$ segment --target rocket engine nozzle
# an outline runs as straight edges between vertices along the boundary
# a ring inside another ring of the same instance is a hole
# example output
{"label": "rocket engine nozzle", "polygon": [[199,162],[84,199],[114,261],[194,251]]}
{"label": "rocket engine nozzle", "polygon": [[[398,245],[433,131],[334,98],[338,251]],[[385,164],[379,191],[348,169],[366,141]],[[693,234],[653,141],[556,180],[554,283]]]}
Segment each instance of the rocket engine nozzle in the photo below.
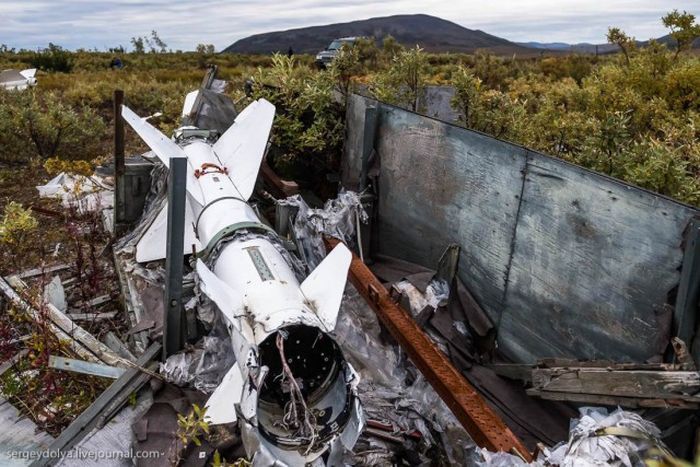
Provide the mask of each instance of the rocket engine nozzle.
{"label": "rocket engine nozzle", "polygon": [[295,449],[305,454],[318,448],[329,439],[344,429],[351,415],[355,396],[348,381],[348,367],[338,346],[329,335],[314,327],[302,325],[295,325],[281,329],[267,337],[259,346],[261,363],[270,369],[260,389],[258,403],[258,428],[263,437],[278,448],[286,450]]}

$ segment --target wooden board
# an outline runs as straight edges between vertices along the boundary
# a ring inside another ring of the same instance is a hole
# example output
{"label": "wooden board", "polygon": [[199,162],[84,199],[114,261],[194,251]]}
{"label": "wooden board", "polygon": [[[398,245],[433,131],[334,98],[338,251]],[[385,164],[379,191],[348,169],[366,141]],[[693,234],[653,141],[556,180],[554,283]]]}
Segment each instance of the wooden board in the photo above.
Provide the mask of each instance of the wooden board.
{"label": "wooden board", "polygon": [[541,391],[593,394],[652,399],[653,398],[675,398],[700,403],[700,396],[692,396],[700,390],[700,373],[687,371],[654,371],[634,370],[624,371],[599,368],[563,368],[541,369],[532,370],[532,388]]}
{"label": "wooden board", "polygon": [[611,396],[583,394],[547,391],[541,391],[534,389],[528,389],[527,394],[531,396],[537,397],[548,400],[566,402],[572,402],[594,406],[603,406],[620,407],[640,409],[645,408],[678,409],[696,410],[700,408],[700,404],[679,399],[651,399]]}

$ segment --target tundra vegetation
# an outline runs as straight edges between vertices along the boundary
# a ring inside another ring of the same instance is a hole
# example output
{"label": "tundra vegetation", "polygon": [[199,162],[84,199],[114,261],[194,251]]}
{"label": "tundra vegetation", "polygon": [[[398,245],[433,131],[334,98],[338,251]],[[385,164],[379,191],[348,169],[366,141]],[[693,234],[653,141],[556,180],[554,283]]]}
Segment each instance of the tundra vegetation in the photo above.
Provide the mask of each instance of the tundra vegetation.
{"label": "tundra vegetation", "polygon": [[[94,165],[111,159],[112,91],[117,88],[125,90],[127,104],[142,116],[163,113],[150,121],[168,133],[178,126],[184,94],[198,87],[207,65],[218,65],[220,78],[230,81],[228,91],[241,108],[252,98],[265,97],[277,106],[270,165],[324,196],[331,196],[328,174],[337,173],[344,135],[346,95],[350,92],[361,92],[398,106],[420,112],[426,85],[450,85],[456,89],[452,101],[459,125],[509,140],[694,205],[700,204],[700,58],[691,45],[700,32],[694,16],[674,10],[662,19],[673,40],[668,46],[654,42],[640,44],[617,27],[609,29],[607,39],[622,52],[599,56],[544,52],[539,58],[501,57],[481,52],[473,54],[436,54],[402,46],[389,36],[379,42],[365,38],[344,49],[328,69],[316,70],[311,56],[248,56],[216,53],[212,44],[199,44],[194,52],[171,51],[156,32],[131,39],[132,52],[119,45],[108,52],[83,50],[69,51],[53,44],[40,51],[16,50],[0,45],[0,69],[38,67],[38,86],[25,92],[0,92],[0,275],[61,261],[68,263],[77,282],[70,293],[80,304],[116,288],[106,252],[109,241],[96,216],[83,216],[48,200],[37,200],[35,187],[60,170],[89,175]],[[55,435],[108,384],[98,378],[72,376],[45,367],[49,354],[73,356],[65,343],[53,338],[45,323],[35,323],[10,306],[0,319],[0,355],[3,361],[23,348],[30,351],[0,381],[0,391]],[[42,275],[28,287],[40,312],[41,290],[49,278]],[[127,130],[127,153],[139,153],[146,149],[134,133]],[[188,438],[199,421],[186,419],[181,428]],[[109,326],[86,323],[86,329],[99,336]],[[252,81],[252,94],[244,95],[244,81]],[[54,210],[53,218],[37,210]],[[67,399],[74,387],[78,396]]]}

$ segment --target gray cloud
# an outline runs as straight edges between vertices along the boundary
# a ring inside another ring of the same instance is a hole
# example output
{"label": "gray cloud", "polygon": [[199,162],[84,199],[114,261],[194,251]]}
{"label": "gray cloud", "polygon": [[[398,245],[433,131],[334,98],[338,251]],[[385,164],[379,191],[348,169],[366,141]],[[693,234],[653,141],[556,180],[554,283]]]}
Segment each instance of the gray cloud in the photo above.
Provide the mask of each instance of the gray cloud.
{"label": "gray cloud", "polygon": [[154,28],[172,49],[192,50],[197,43],[213,43],[220,49],[243,37],[256,33],[395,14],[420,13],[432,14],[473,29],[478,29],[515,41],[603,42],[608,25],[619,26],[639,39],[657,37],[666,33],[659,18],[674,7],[700,15],[696,0],[677,0],[671,5],[665,0],[620,0],[607,4],[585,0],[518,0],[491,2],[480,0],[435,0],[428,2],[413,0],[362,0],[351,2],[344,0],[151,0],[143,2],[132,0],[108,0],[99,2],[83,0],[1,0],[0,5],[0,42],[13,47],[37,48],[53,42],[68,48],[103,48],[121,45],[128,46],[130,37],[147,34]]}

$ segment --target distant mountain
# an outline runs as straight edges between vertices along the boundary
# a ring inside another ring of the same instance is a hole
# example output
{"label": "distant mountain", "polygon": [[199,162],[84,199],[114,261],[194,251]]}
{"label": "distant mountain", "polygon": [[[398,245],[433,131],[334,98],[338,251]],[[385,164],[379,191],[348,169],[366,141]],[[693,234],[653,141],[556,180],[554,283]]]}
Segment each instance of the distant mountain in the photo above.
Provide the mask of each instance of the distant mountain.
{"label": "distant mountain", "polygon": [[618,50],[618,47],[614,45],[605,43],[606,44],[579,43],[573,44],[558,42],[549,43],[533,42],[518,42],[519,45],[533,48],[541,50],[545,50],[565,52],[592,54],[596,54],[596,47],[599,54],[604,54],[614,52]]}
{"label": "distant mountain", "polygon": [[[516,44],[526,47],[543,50],[567,52],[580,53],[595,54],[597,49],[597,53],[602,54],[617,52],[620,48],[615,45],[607,43],[598,44],[584,43],[571,44],[559,42],[548,43],[534,42],[519,42]],[[665,35],[654,40],[665,45],[670,49],[674,50],[676,46],[676,41],[669,35]],[[644,47],[648,45],[650,41],[636,41],[637,47]],[[693,42],[693,48],[700,48],[700,37]]]}
{"label": "distant mountain", "polygon": [[430,52],[461,52],[470,53],[480,49],[488,50],[494,53],[505,54],[533,55],[533,49],[519,45],[502,38],[491,35],[479,30],[471,30],[449,21],[423,14],[400,15],[334,24],[279,31],[253,35],[237,41],[222,51],[233,53],[260,53],[285,52],[291,47],[295,53],[315,53],[322,50],[337,38],[352,36],[365,36],[381,39],[388,35],[392,36],[400,43],[406,46],[418,45]]}

